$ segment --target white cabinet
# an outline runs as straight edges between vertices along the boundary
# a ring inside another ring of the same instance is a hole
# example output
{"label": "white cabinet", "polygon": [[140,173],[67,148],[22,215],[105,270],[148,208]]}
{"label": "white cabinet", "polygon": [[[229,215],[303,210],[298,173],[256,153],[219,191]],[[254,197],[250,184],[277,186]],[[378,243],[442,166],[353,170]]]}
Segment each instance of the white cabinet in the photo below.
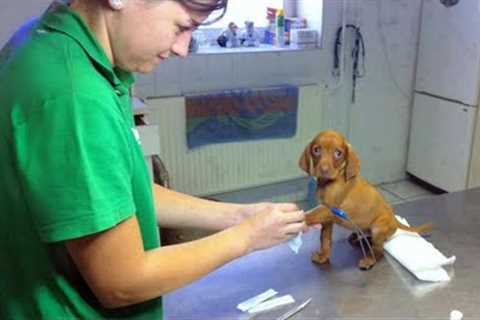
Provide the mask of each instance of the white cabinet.
{"label": "white cabinet", "polygon": [[416,75],[415,90],[407,167],[408,172],[432,185],[447,191],[456,191],[480,185],[480,126],[478,119],[478,101],[480,82],[480,9],[478,0],[462,0],[451,6],[446,6],[439,0],[423,0]]}
{"label": "white cabinet", "polygon": [[456,191],[465,189],[468,185],[469,168],[474,129],[477,115],[477,108],[464,105],[422,94],[415,93],[414,102],[407,171],[421,179],[437,187],[447,191]]}

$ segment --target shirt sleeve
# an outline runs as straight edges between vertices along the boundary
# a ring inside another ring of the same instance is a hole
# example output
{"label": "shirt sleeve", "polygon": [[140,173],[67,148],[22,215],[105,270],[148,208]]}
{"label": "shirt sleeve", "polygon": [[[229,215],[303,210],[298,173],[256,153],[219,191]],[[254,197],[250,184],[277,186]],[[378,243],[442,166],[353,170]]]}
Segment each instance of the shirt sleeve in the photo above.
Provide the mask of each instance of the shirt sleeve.
{"label": "shirt sleeve", "polygon": [[122,112],[121,107],[112,99],[110,103],[99,101],[93,96],[83,96],[71,94],[47,101],[26,117],[24,122],[16,126],[14,136],[18,175],[21,181],[26,204],[26,214],[29,214],[42,240],[46,242],[53,242],[76,238],[105,230],[112,227],[132,215],[136,211],[132,195],[132,131]]}

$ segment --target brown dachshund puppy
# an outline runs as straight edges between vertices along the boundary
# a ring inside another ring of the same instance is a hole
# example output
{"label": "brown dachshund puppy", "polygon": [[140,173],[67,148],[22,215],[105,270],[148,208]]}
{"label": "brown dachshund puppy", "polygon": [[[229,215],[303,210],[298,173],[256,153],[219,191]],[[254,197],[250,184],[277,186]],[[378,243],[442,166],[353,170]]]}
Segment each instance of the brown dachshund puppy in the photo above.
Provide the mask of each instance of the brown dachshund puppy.
{"label": "brown dachshund puppy", "polygon": [[321,224],[321,249],[313,254],[312,261],[319,264],[328,263],[331,251],[333,223],[335,223],[353,231],[353,226],[346,220],[338,217],[331,212],[331,208],[341,208],[363,232],[371,235],[371,240],[374,256],[369,253],[359,261],[359,269],[368,270],[383,256],[383,243],[399,229],[422,233],[432,229],[432,224],[425,224],[414,228],[403,225],[396,219],[392,208],[385,200],[379,191],[360,176],[360,162],[357,155],[343,135],[333,130],[327,130],[322,132],[308,144],[299,161],[299,166],[310,175],[317,177],[317,185],[316,196],[324,206],[316,209],[311,213],[306,215],[306,221],[308,225]]}

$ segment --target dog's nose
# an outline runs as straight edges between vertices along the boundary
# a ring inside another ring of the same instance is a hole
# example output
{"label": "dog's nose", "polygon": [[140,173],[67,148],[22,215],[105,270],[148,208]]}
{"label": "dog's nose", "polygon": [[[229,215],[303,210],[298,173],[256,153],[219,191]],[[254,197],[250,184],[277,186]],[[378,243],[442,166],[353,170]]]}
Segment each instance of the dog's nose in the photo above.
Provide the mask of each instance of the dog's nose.
{"label": "dog's nose", "polygon": [[329,166],[320,166],[320,173],[323,175],[327,174],[329,170],[328,167]]}

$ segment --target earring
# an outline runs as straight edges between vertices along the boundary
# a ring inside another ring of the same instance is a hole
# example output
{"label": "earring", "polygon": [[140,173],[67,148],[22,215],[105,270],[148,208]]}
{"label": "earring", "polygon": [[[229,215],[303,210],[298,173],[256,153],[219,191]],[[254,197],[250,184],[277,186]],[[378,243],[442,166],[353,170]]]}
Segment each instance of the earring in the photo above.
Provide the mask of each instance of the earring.
{"label": "earring", "polygon": [[123,9],[124,5],[124,4],[123,0],[109,0],[110,5],[113,9],[118,10],[119,10]]}

